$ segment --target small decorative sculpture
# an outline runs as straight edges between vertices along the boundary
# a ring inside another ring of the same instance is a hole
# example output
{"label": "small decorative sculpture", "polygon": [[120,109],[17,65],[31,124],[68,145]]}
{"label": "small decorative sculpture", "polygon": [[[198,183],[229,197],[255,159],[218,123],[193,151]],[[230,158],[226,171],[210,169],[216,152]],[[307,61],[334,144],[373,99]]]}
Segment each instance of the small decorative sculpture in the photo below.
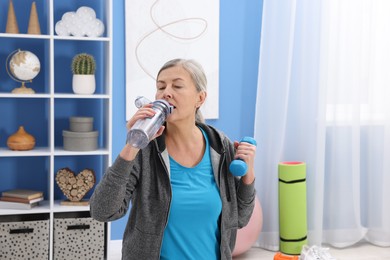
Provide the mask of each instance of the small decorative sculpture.
{"label": "small decorative sculpture", "polygon": [[34,148],[35,144],[35,139],[33,136],[26,132],[23,126],[20,126],[17,132],[13,134],[9,137],[7,141],[7,145],[11,150],[22,151],[30,150]]}
{"label": "small decorative sculpture", "polygon": [[19,32],[18,24],[17,21],[13,4],[12,0],[9,1],[8,16],[6,26],[6,33],[11,33],[18,34]]}
{"label": "small decorative sculpture", "polygon": [[20,87],[13,89],[12,93],[19,94],[34,94],[35,92],[33,89],[25,87],[25,82],[30,82],[39,74],[40,70],[40,62],[37,56],[33,53],[29,51],[23,50],[18,49],[9,54],[6,61],[6,69],[9,76],[14,80],[23,84]]}
{"label": "small decorative sculpture", "polygon": [[37,3],[33,2],[31,7],[29,23],[28,28],[27,34],[35,34],[40,35],[41,33],[40,27],[37,10],[36,8],[36,4]]}
{"label": "small decorative sculpture", "polygon": [[58,21],[55,25],[55,32],[60,36],[66,36],[85,37],[83,36],[92,37],[98,37],[104,35],[105,27],[102,21],[96,18],[96,14],[93,8],[85,6],[80,6],[76,12],[67,12],[63,14],[62,19]]}
{"label": "small decorative sculpture", "polygon": [[[58,170],[56,176],[56,182],[59,187],[64,194],[68,199],[69,201],[74,203],[71,205],[77,205],[78,201],[82,205],[81,201],[88,191],[93,188],[96,181],[95,175],[93,170],[89,169],[83,169],[76,177],[74,172],[68,168],[63,168]],[[63,204],[66,205],[68,204]]]}

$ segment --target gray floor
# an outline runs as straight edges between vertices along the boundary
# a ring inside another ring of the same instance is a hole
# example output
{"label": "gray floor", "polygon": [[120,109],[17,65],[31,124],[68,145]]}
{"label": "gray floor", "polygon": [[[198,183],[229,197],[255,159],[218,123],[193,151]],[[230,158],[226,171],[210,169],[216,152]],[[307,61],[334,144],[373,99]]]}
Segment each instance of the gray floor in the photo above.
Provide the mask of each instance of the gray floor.
{"label": "gray floor", "polygon": [[[381,247],[378,247],[366,244],[361,244],[348,248],[340,249],[329,247],[329,252],[331,256],[339,260],[390,260],[390,247],[385,248]],[[249,260],[268,259],[272,260],[275,253],[270,251],[265,250],[258,248],[253,248],[245,253],[233,259],[236,260]]]}
{"label": "gray floor", "polygon": [[[378,247],[367,244],[359,244],[350,248],[338,249],[330,247],[329,252],[333,257],[339,260],[390,260],[390,247],[385,248],[383,247]],[[241,255],[234,258],[234,260],[262,260],[260,259],[268,260],[272,260],[275,252],[269,251],[263,249],[257,248],[253,248]],[[120,245],[121,247],[120,241],[112,241],[110,248],[109,260],[121,260],[120,254],[121,250]]]}

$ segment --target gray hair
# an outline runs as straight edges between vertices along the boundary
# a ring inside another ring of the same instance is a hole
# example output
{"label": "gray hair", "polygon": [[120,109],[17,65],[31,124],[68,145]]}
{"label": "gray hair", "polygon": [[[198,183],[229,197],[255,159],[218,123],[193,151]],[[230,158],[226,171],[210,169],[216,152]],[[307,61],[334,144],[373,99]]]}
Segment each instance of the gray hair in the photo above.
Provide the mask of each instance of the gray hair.
{"label": "gray hair", "polygon": [[[174,59],[165,63],[159,71],[157,75],[157,78],[162,71],[169,68],[177,66],[180,66],[187,71],[190,75],[195,85],[198,92],[203,92],[201,91],[207,92],[207,78],[203,69],[201,65],[196,61],[192,59]],[[199,108],[196,111],[195,119],[197,123],[198,122],[204,123],[205,121],[203,116]]]}

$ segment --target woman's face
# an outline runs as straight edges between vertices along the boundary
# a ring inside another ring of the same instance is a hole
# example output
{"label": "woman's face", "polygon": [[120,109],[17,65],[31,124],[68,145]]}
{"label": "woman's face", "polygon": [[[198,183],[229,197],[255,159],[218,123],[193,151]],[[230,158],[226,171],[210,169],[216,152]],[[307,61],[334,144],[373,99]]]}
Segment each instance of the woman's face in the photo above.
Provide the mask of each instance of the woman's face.
{"label": "woman's face", "polygon": [[198,92],[194,83],[189,73],[185,69],[180,66],[175,66],[161,71],[157,79],[156,88],[157,86],[156,99],[164,99],[175,107],[172,113],[166,121],[170,122],[187,119],[195,121],[195,115],[196,109],[200,107],[204,101],[205,97],[205,92]]}

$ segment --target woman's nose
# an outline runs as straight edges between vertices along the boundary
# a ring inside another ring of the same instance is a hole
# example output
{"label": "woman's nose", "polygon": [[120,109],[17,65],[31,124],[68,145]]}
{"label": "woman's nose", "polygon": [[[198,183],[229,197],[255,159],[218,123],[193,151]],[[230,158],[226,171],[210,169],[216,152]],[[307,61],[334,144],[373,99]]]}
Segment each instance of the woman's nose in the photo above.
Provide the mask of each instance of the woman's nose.
{"label": "woman's nose", "polygon": [[172,95],[168,87],[166,88],[165,89],[163,93],[163,98],[172,98]]}

